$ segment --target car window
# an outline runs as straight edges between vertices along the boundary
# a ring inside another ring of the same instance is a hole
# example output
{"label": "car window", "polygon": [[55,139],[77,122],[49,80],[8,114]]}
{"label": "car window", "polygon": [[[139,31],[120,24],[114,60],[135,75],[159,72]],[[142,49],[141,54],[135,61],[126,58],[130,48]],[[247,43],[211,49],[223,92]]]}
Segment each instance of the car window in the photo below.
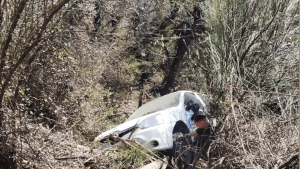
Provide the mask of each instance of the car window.
{"label": "car window", "polygon": [[204,105],[202,105],[200,101],[196,96],[194,93],[186,92],[184,95],[184,101],[185,107],[189,101],[190,102],[193,104],[198,103],[200,107],[200,109],[204,110],[202,109],[204,109]]}
{"label": "car window", "polygon": [[127,120],[128,121],[142,116],[162,110],[172,107],[177,106],[179,103],[180,92],[175,92],[163,96],[149,102],[143,105],[134,112]]}

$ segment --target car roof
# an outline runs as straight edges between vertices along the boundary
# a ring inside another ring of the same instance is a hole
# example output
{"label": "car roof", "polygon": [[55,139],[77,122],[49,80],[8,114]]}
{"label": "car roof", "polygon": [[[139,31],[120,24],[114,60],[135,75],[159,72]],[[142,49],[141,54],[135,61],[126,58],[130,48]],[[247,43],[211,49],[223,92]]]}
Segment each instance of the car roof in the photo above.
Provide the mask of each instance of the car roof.
{"label": "car roof", "polygon": [[174,92],[157,98],[143,105],[136,110],[127,120],[128,121],[132,120],[136,118],[144,116],[158,111],[163,110],[168,108],[177,106],[179,104],[180,94],[183,91],[177,91],[179,92]]}

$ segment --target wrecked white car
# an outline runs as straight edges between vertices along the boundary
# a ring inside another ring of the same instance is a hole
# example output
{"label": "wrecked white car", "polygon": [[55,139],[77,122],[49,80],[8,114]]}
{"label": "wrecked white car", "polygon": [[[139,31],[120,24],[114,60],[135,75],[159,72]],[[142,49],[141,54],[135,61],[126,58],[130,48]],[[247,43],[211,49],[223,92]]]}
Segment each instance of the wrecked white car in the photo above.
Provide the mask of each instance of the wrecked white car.
{"label": "wrecked white car", "polygon": [[94,141],[99,141],[103,144],[107,144],[111,145],[116,143],[112,140],[109,140],[108,136],[111,135],[125,139],[133,139],[143,145],[151,148],[155,150],[171,150],[173,147],[173,141],[172,134],[179,132],[184,133],[188,133],[197,127],[194,124],[191,120],[191,116],[195,113],[191,110],[186,111],[186,107],[188,103],[196,103],[200,105],[199,112],[205,115],[206,113],[206,105],[204,100],[199,97],[197,93],[190,91],[178,91],[158,98],[151,101],[145,104],[136,110],[123,124],[119,125],[114,128],[103,133],[96,137]]}

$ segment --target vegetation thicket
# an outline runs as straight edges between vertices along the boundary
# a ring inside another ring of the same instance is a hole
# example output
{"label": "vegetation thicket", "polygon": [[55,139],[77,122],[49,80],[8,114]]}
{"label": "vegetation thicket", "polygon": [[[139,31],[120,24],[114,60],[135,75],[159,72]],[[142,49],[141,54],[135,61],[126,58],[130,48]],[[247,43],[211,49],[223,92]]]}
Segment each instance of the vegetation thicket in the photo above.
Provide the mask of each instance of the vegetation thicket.
{"label": "vegetation thicket", "polygon": [[120,146],[105,149],[92,140],[99,134],[125,121],[136,108],[155,98],[179,90],[192,90],[208,98],[210,116],[217,119],[216,136],[209,150],[209,161],[199,160],[196,167],[219,168],[299,168],[299,123],[298,119],[299,71],[299,21],[299,0],[167,0],[130,0],[116,1],[94,0],[0,0],[0,148],[0,168],[137,168],[154,161],[158,156],[153,152],[133,141],[121,140]]}

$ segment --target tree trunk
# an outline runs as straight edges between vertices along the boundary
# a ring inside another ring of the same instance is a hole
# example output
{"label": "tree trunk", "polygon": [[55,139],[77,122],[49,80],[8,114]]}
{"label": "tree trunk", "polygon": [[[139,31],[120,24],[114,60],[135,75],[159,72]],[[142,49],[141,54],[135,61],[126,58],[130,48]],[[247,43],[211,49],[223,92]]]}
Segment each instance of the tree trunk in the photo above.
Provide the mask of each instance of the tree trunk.
{"label": "tree trunk", "polygon": [[191,39],[186,39],[180,38],[177,43],[177,52],[174,58],[170,67],[169,72],[164,81],[164,86],[160,91],[161,96],[165,95],[171,92],[171,90],[174,86],[174,82],[177,75],[179,71],[180,66],[187,48],[191,41]]}

